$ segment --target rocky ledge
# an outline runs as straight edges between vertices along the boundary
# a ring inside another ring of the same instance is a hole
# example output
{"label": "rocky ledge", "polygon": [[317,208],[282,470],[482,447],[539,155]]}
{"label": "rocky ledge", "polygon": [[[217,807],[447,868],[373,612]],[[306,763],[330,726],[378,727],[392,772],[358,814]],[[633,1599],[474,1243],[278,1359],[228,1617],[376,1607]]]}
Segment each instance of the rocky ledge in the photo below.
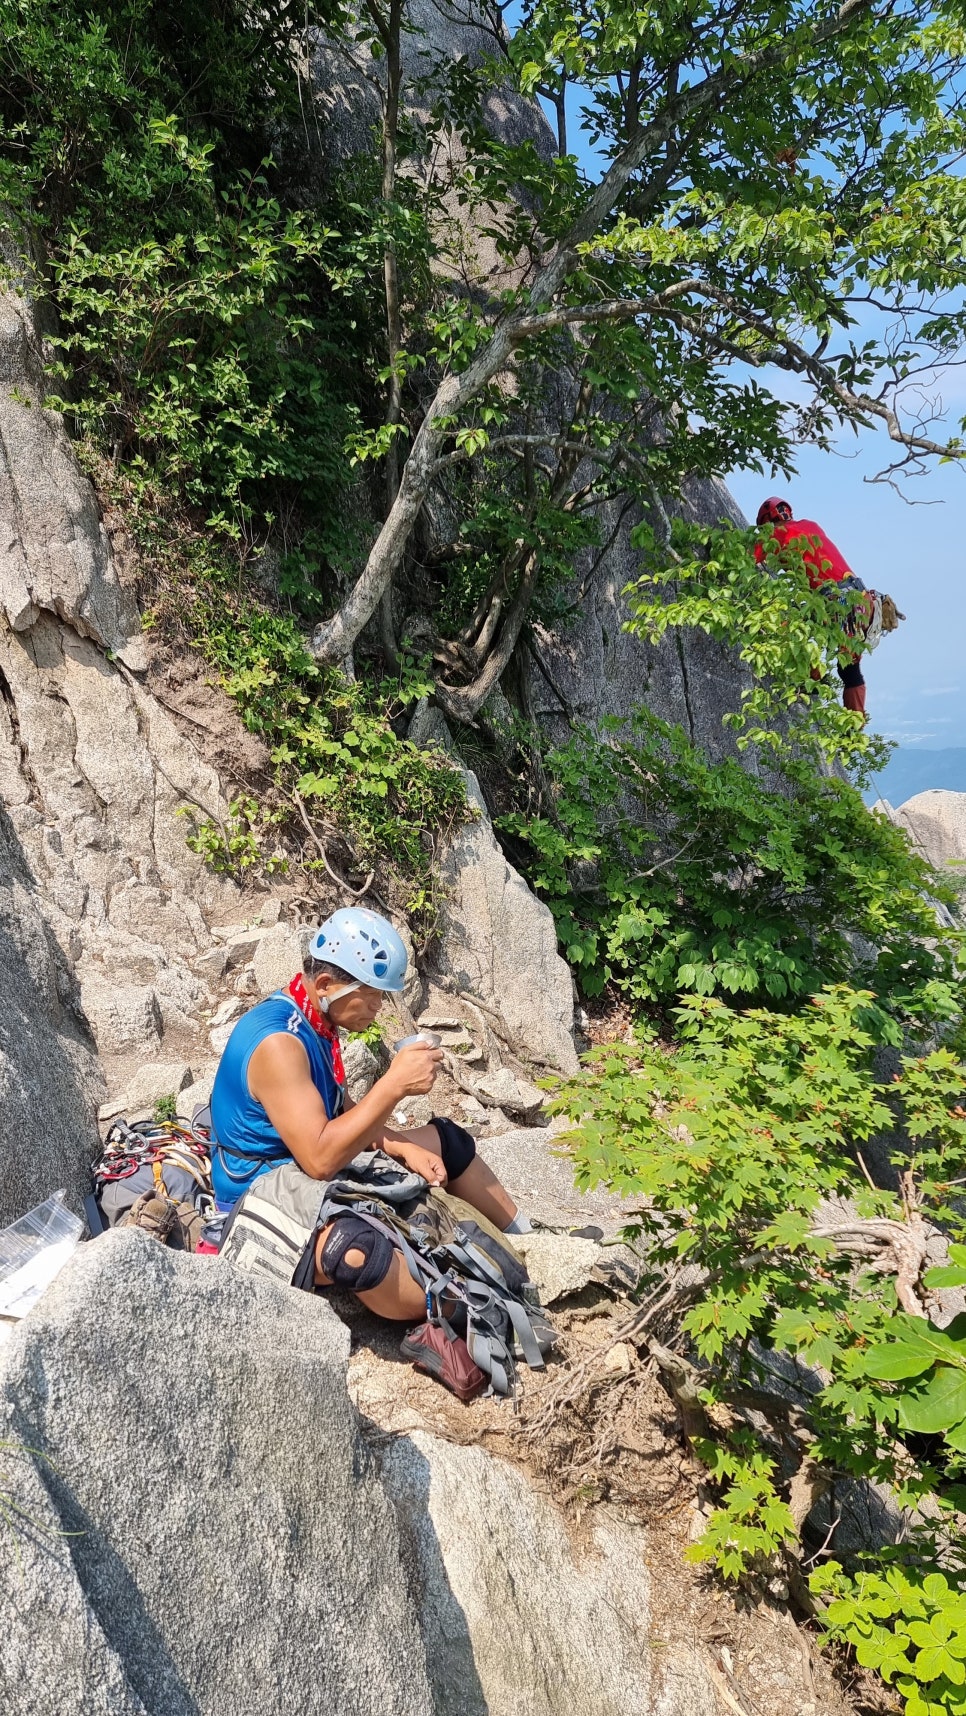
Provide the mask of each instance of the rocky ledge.
{"label": "rocky ledge", "polygon": [[566,1716],[694,1716],[714,1709],[713,1688],[698,1654],[653,1636],[647,1532],[604,1511],[579,1540],[555,1506],[506,1461],[424,1432],[364,1437],[346,1388],[349,1331],[325,1302],[243,1280],[218,1261],[178,1255],[129,1230],[85,1245],[1,1352],[0,1399],[6,1478],[19,1512],[0,1639],[0,1706],[20,1716],[242,1716],[274,1712],[350,1712],[358,1716]]}

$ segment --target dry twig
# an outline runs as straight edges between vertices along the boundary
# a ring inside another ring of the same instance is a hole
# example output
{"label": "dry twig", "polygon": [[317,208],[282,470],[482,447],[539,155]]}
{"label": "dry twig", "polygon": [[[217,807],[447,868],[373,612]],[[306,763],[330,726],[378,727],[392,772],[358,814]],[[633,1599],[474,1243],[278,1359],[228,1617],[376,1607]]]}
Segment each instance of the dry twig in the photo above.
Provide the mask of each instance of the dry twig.
{"label": "dry twig", "polygon": [[291,797],[306,830],[317,849],[326,872],[337,885],[354,899],[361,899],[370,889],[374,879],[375,870],[370,870],[361,888],[354,888],[334,870],[329,860],[324,843],[313,826],[306,812],[303,801],[297,791],[293,791]]}

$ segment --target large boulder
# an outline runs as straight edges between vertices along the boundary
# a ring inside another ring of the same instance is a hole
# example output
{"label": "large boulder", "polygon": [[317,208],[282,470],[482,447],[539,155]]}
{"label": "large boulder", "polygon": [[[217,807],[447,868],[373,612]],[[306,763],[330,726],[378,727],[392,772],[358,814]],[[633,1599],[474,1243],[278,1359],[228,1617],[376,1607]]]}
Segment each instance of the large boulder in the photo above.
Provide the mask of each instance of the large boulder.
{"label": "large boulder", "polygon": [[[540,1480],[478,1446],[488,1428],[520,1456],[526,1443],[508,1441],[518,1422],[487,1400],[466,1408],[397,1361],[398,1331],[383,1323],[356,1341],[355,1411],[347,1395],[348,1330],[322,1300],[240,1276],[221,1261],[170,1252],[134,1229],[83,1244],[41,1301],[0,1348],[0,1487],[8,1566],[0,1600],[0,1709],[25,1716],[342,1716],[709,1716],[722,1682],[699,1639],[707,1630],[707,1593],[682,1565],[680,1540],[600,1506],[579,1521],[566,1517]],[[752,1708],[792,1710],[800,1657],[767,1620],[742,1619],[771,1678]],[[822,1698],[800,1710],[845,1716],[841,1702]],[[729,1637],[727,1604],[715,1613]]]}
{"label": "large boulder", "polygon": [[7,1547],[0,1638],[0,1708],[20,1716],[263,1716],[269,1711],[324,1716],[427,1716],[434,1708],[393,1514],[360,1441],[344,1383],[349,1334],[323,1302],[236,1275],[224,1264],[169,1252],[138,1232],[125,1231],[85,1244],[0,1354],[0,1434],[25,1450],[6,1478],[27,1518]]}
{"label": "large boulder", "polygon": [[441,860],[440,871],[447,893],[440,913],[435,964],[438,975],[458,992],[466,993],[503,1018],[510,1047],[517,1053],[568,1073],[576,1070],[578,1062],[573,1039],[574,1002],[572,976],[557,951],[557,936],[551,912],[535,896],[501,851],[475,777],[464,770],[468,802],[477,816],[463,825]]}
{"label": "large boulder", "polygon": [[966,865],[966,793],[943,790],[931,790],[917,794],[903,803],[895,813],[895,820],[908,830],[916,847],[938,870],[950,865]]}
{"label": "large boulder", "polygon": [[607,1237],[612,1237],[630,1222],[639,1200],[624,1199],[602,1188],[582,1192],[575,1184],[572,1164],[567,1154],[565,1139],[538,1128],[517,1128],[480,1141],[479,1150],[488,1165],[510,1192],[516,1203],[532,1218],[552,1226],[572,1226],[599,1225]]}
{"label": "large boulder", "polygon": [[420,1615],[436,1716],[611,1716],[703,1716],[716,1708],[715,1694],[699,1655],[657,1644],[651,1610],[646,1531],[611,1514],[600,1514],[579,1544],[550,1500],[536,1493],[521,1470],[475,1447],[457,1446],[420,1431],[392,1440],[383,1459],[383,1478],[397,1508],[420,1599]]}
{"label": "large boulder", "polygon": [[5,810],[0,806],[0,1227],[55,1191],[64,1188],[73,1207],[79,1211],[84,1193],[89,1189],[89,1166],[97,1145],[96,1109],[105,1094],[92,1042],[84,1024],[71,974],[39,908],[34,885]]}
{"label": "large boulder", "polygon": [[561,1514],[520,1470],[475,1448],[455,1446],[423,1432],[390,1438],[378,1467],[363,1441],[345,1388],[349,1333],[323,1302],[234,1274],[225,1264],[169,1252],[130,1229],[82,1246],[40,1303],[0,1350],[0,1438],[19,1447],[4,1476],[19,1514],[16,1576],[4,1582],[0,1652],[0,1708],[31,1716],[256,1716],[270,1711],[373,1716],[626,1716],[694,1716],[714,1704],[700,1655],[673,1642],[655,1651],[645,1530],[603,1512],[579,1545]]}

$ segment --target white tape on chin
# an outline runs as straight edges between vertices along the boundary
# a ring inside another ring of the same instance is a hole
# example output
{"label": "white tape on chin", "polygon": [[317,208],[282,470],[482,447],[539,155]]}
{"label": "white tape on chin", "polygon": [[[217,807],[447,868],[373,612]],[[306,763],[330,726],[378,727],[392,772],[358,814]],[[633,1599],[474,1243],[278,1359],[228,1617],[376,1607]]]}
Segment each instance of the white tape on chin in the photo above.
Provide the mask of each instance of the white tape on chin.
{"label": "white tape on chin", "polygon": [[345,986],[336,992],[319,997],[320,1012],[327,1015],[331,1001],[339,999],[363,987],[361,980],[357,980]]}

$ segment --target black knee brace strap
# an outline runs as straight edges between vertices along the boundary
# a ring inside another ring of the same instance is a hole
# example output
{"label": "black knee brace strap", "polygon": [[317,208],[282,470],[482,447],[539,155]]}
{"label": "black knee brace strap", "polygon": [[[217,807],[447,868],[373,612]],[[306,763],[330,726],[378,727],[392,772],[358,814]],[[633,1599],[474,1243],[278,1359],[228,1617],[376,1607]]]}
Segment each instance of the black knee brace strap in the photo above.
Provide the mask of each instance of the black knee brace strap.
{"label": "black knee brace strap", "polygon": [[[356,1216],[350,1214],[336,1219],[326,1240],[319,1260],[322,1272],[336,1285],[354,1292],[367,1291],[380,1285],[389,1272],[395,1248],[389,1239]],[[353,1250],[363,1253],[363,1263],[350,1265],[344,1261],[345,1253]]]}

